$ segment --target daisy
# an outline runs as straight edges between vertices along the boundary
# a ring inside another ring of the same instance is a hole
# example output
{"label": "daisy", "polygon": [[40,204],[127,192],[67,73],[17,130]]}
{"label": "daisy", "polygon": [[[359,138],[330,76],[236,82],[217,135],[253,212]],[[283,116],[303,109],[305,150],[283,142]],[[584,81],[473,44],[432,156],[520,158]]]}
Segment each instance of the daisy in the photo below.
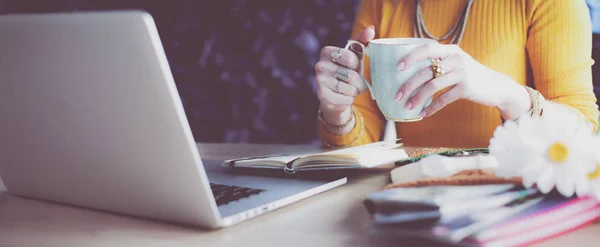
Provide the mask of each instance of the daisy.
{"label": "daisy", "polygon": [[[536,118],[525,117],[516,122],[507,122],[496,130],[493,137],[490,141],[490,154],[498,160],[498,166],[495,170],[496,174],[503,177],[518,176],[522,177],[524,186],[531,187],[535,184],[542,193],[548,193],[555,187],[562,195],[569,197],[575,194],[581,196],[589,193],[588,173],[592,171],[592,166],[595,162],[595,152],[591,149],[594,138],[588,125],[583,125],[574,117],[562,115],[553,115],[552,117]],[[563,113],[569,114],[570,110]]]}
{"label": "daisy", "polygon": [[494,132],[493,138],[490,141],[489,150],[491,156],[495,157],[499,165],[495,169],[496,176],[508,178],[516,176],[522,176],[522,167],[521,163],[527,163],[523,161],[519,161],[516,157],[520,152],[524,152],[521,142],[521,136],[519,136],[516,122],[508,121],[503,126],[499,126]]}
{"label": "daisy", "polygon": [[[589,180],[590,192],[591,196],[595,197],[598,200],[600,200],[600,153],[597,153],[595,157],[596,157],[594,165],[591,168],[587,174],[587,179]],[[597,149],[595,150],[600,150],[600,137],[596,136],[595,140],[595,144],[593,147]]]}
{"label": "daisy", "polygon": [[598,200],[600,200],[600,165],[598,165],[596,169],[588,174],[588,180],[590,180],[589,187],[590,185],[590,195],[594,197]]}

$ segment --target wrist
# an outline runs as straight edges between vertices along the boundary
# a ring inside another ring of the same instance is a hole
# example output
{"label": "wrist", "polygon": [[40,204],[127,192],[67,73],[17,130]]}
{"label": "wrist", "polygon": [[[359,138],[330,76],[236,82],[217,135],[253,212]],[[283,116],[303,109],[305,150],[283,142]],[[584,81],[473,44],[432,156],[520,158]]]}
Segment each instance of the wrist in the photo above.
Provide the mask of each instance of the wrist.
{"label": "wrist", "polygon": [[531,111],[533,108],[533,103],[534,99],[530,95],[526,87],[520,85],[514,82],[509,89],[505,91],[506,92],[504,99],[496,106],[504,120],[515,120]]}
{"label": "wrist", "polygon": [[348,108],[341,112],[323,111],[320,107],[318,117],[321,122],[327,131],[334,134],[342,135],[349,132],[353,129],[356,124],[356,117],[353,111],[352,107],[348,107]]}
{"label": "wrist", "polygon": [[330,124],[331,125],[341,125],[347,122],[350,118],[352,114],[352,110],[351,107],[347,107],[345,110],[341,111],[333,111],[327,110],[322,107],[319,108],[320,112],[320,115],[326,123]]}

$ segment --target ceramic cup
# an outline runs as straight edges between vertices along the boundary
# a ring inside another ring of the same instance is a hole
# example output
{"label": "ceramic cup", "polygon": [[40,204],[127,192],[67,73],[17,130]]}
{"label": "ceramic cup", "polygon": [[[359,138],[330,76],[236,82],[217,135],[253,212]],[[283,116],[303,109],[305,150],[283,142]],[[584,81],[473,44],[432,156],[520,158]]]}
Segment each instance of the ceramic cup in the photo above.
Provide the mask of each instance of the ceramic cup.
{"label": "ceramic cup", "polygon": [[[431,66],[431,59],[421,61],[403,71],[397,70],[398,62],[416,48],[429,43],[436,43],[437,41],[431,39],[417,38],[385,38],[373,40],[366,46],[357,41],[349,40],[345,48],[348,49],[352,46],[358,45],[362,48],[362,52],[369,57],[370,75],[372,84],[370,84],[363,78],[364,83],[368,86],[372,97],[376,101],[379,108],[386,119],[398,122],[409,122],[418,121],[422,119],[419,115],[422,110],[432,102],[432,98],[425,101],[424,104],[414,106],[412,110],[406,110],[405,105],[409,97],[405,97],[400,101],[395,100],[395,96],[402,85],[414,75],[426,67]],[[417,88],[410,96],[414,95],[421,88]]]}

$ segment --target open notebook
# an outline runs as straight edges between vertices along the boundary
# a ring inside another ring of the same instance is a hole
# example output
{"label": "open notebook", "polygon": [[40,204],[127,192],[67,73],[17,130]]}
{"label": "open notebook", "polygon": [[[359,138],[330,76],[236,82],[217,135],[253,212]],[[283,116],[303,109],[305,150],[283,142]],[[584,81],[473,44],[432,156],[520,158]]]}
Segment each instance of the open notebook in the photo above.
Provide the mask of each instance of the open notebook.
{"label": "open notebook", "polygon": [[358,146],[324,152],[300,155],[280,155],[256,157],[250,157],[230,160],[226,160],[222,165],[234,168],[253,168],[282,169],[288,173],[294,173],[297,171],[318,170],[335,169],[346,169],[369,168],[387,164],[392,164],[396,161],[409,157],[403,148],[401,143],[387,141],[385,142],[379,142]]}

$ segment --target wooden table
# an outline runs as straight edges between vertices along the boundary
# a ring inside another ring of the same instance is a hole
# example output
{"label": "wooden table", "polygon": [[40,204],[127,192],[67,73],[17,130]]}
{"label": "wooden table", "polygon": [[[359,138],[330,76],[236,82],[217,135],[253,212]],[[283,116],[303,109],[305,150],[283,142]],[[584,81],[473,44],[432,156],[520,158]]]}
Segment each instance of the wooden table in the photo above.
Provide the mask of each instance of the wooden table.
{"label": "wooden table", "polygon": [[[28,246],[79,246],[142,246],[146,247],[155,246],[378,246],[399,244],[376,238],[368,234],[369,217],[362,204],[363,199],[370,193],[380,188],[389,182],[388,170],[377,170],[350,177],[348,184],[226,229],[210,231],[152,222],[140,219],[43,202],[12,196],[5,192],[0,192],[0,246],[5,247]],[[217,159],[285,152],[291,150],[310,150],[315,148],[310,146],[235,144],[201,144],[199,147],[204,158]],[[600,224],[593,224],[574,232],[542,243],[541,246],[598,246],[600,242]]]}

